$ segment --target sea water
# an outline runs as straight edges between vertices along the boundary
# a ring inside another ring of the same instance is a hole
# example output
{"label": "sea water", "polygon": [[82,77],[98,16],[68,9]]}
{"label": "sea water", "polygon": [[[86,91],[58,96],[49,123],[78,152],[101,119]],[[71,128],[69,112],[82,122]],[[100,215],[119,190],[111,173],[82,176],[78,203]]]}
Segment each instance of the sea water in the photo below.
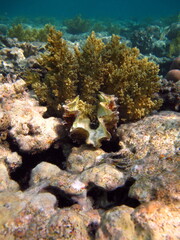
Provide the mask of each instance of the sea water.
{"label": "sea water", "polygon": [[60,19],[71,18],[77,15],[80,15],[87,18],[93,18],[98,19],[102,18],[123,19],[134,19],[155,18],[166,17],[176,15],[180,12],[180,0],[35,0],[7,0],[9,1],[0,0],[0,16],[12,17],[23,16],[34,18],[32,17],[52,17]]}

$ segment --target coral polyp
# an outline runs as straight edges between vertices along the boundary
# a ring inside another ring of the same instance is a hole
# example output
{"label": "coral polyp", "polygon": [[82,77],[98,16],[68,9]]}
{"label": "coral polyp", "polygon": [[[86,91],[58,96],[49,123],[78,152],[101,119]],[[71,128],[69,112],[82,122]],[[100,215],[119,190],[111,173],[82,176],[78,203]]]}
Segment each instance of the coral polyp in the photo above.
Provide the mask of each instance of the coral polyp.
{"label": "coral polyp", "polygon": [[[31,84],[40,101],[48,106],[49,111],[62,116],[66,119],[73,119],[70,130],[71,136],[78,133],[85,136],[86,142],[98,147],[103,139],[110,139],[112,131],[116,128],[118,121],[130,121],[140,119],[154,110],[159,108],[161,104],[161,100],[155,99],[154,95],[158,92],[160,86],[158,73],[159,69],[156,64],[145,59],[139,59],[139,50],[136,48],[128,48],[125,44],[121,43],[118,36],[112,35],[111,40],[105,45],[101,39],[97,39],[93,31],[81,49],[75,48],[70,50],[67,43],[62,37],[62,33],[51,27],[48,39],[47,53],[43,54],[39,62],[43,70],[42,74],[36,73],[27,74],[27,82]],[[97,129],[91,129],[89,123],[96,123]]]}

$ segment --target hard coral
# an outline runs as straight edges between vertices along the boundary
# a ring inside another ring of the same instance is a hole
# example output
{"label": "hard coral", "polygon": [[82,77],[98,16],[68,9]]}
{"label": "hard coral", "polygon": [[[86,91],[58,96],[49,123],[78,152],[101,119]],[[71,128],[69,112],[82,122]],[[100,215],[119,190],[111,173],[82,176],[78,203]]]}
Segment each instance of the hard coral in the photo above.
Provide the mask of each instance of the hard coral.
{"label": "hard coral", "polygon": [[68,48],[67,43],[62,38],[62,32],[57,32],[53,29],[51,29],[50,34],[48,38],[48,43],[46,47],[49,53],[48,55],[44,54],[40,60],[39,58],[39,62],[45,70],[45,78],[41,79],[40,75],[35,72],[31,73],[27,72],[27,82],[32,84],[32,86],[41,103],[46,103],[51,112],[57,112],[57,110],[61,112],[62,106],[66,100],[72,100],[76,96],[77,86],[78,81],[77,80],[77,71],[78,67],[77,64],[77,60],[73,54]]}
{"label": "hard coral", "polygon": [[[64,117],[75,120],[71,130],[74,133],[76,129],[85,135],[88,143],[99,146],[102,139],[109,139],[111,131],[117,126],[118,118],[118,109],[119,111],[119,119],[123,121],[140,119],[155,109],[159,108],[161,101],[155,99],[154,95],[159,89],[158,66],[146,59],[139,59],[139,50],[136,48],[129,48],[120,42],[118,36],[113,35],[109,43],[104,44],[101,39],[97,39],[94,32],[88,37],[84,46],[80,50],[74,47],[74,52],[69,49],[67,43],[62,38],[62,33],[52,28],[49,35],[47,47],[48,53],[43,55],[39,62],[45,70],[40,74],[35,73],[35,79],[32,74],[27,74],[27,78],[32,85],[41,102],[46,103],[50,109],[62,113],[64,112],[59,110],[65,109]],[[92,121],[96,123],[97,128],[94,132],[89,126]]]}
{"label": "hard coral", "polygon": [[169,81],[169,80],[175,82],[179,81],[180,79],[180,70],[178,69],[173,69],[171,70],[167,73],[167,74],[165,78]]}
{"label": "hard coral", "polygon": [[49,32],[49,30],[51,26],[50,24],[47,24],[43,27],[45,28],[35,29],[37,28],[26,28],[21,24],[16,24],[18,25],[13,25],[8,31],[8,36],[11,37],[16,38],[20,41],[47,41],[47,37]]}
{"label": "hard coral", "polygon": [[170,57],[174,56],[178,56],[180,52],[180,33],[178,32],[176,37],[172,39],[172,40],[169,47],[169,55]]}
{"label": "hard coral", "polygon": [[78,34],[83,33],[89,31],[90,27],[90,21],[86,19],[84,19],[80,16],[77,16],[72,19],[68,19],[64,21],[64,24],[67,28],[67,32],[73,34]]}

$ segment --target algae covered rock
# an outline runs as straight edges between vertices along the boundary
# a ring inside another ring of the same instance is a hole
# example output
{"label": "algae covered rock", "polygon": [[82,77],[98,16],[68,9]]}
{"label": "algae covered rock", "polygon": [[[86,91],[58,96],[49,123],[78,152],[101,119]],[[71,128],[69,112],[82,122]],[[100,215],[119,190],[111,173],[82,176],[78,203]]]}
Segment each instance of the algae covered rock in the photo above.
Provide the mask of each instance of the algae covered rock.
{"label": "algae covered rock", "polygon": [[178,218],[178,206],[174,205],[164,205],[157,201],[153,201],[149,203],[142,205],[135,210],[132,208],[125,206],[116,207],[106,212],[102,215],[102,220],[99,228],[96,234],[95,240],[123,239],[128,240],[143,240],[147,239],[160,240],[168,239],[178,240],[180,235],[179,234],[178,227],[179,223]]}
{"label": "algae covered rock", "polygon": [[105,212],[102,216],[102,218],[100,226],[96,234],[96,240],[123,239],[128,240],[137,239],[136,237],[135,228],[134,224],[131,218],[131,214],[134,210],[134,209],[123,205],[123,206],[112,208],[112,209]]}
{"label": "algae covered rock", "polygon": [[151,115],[153,116],[148,116],[143,119],[133,123],[121,124],[117,131],[117,133],[120,138],[120,143],[121,148],[125,148],[130,150],[130,152],[134,154],[135,158],[140,159],[138,158],[143,158],[149,155],[156,155],[154,154],[161,155],[169,154],[173,155],[180,150],[179,149],[180,145],[179,136],[180,118],[180,114],[176,112],[170,111],[162,111],[157,114]]}
{"label": "algae covered rock", "polygon": [[[49,148],[53,142],[59,138],[61,130],[63,125],[61,120],[53,117],[46,119],[43,116],[44,112],[46,112],[46,107],[39,106],[38,102],[34,99],[29,96],[25,90],[25,83],[21,78],[15,82],[9,83],[5,83],[0,85],[0,97],[2,101],[1,107],[0,118],[1,123],[0,130],[1,136],[0,141],[4,135],[8,130],[8,133],[18,145],[21,151],[35,152],[39,152]],[[5,138],[6,138],[6,133]]]}
{"label": "algae covered rock", "polygon": [[86,145],[83,145],[78,148],[76,147],[72,148],[72,150],[67,160],[67,170],[70,172],[75,173],[79,173],[84,171],[84,170],[94,166],[94,165],[102,163],[101,154],[104,154],[104,151],[101,149],[95,149],[94,147],[90,147]]}

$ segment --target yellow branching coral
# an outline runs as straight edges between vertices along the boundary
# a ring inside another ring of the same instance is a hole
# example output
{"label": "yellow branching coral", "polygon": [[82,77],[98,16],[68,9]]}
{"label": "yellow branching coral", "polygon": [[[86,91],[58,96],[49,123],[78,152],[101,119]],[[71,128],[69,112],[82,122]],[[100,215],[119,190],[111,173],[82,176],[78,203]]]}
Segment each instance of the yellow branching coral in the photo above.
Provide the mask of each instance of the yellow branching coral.
{"label": "yellow branching coral", "polygon": [[26,28],[21,24],[16,24],[18,25],[13,25],[8,31],[8,36],[10,37],[14,37],[18,39],[20,41],[47,41],[47,37],[49,33],[49,30],[52,26],[49,24],[47,24],[43,27],[45,28],[39,28],[41,29],[26,27]]}
{"label": "yellow branching coral", "polygon": [[[31,72],[27,78],[41,101],[47,104],[48,108],[57,111],[64,109],[64,118],[74,118],[74,123],[71,128],[71,133],[79,132],[86,137],[88,143],[99,146],[102,139],[109,139],[110,134],[117,125],[118,120],[124,121],[140,119],[161,105],[161,101],[155,99],[154,95],[159,89],[159,80],[158,73],[159,69],[156,64],[145,59],[139,59],[139,50],[136,48],[129,48],[120,42],[118,36],[113,35],[109,43],[104,44],[101,39],[97,39],[94,32],[88,37],[84,46],[80,50],[75,47],[73,51],[69,49],[67,43],[62,37],[62,33],[52,28],[49,35],[47,47],[48,53],[43,55],[39,62],[45,71],[41,75],[36,73],[34,79]],[[98,122],[98,127],[92,130],[89,126],[92,121]]]}
{"label": "yellow branching coral", "polygon": [[48,43],[46,47],[48,51],[48,54],[45,54],[38,60],[40,65],[44,68],[45,72],[41,74],[27,72],[26,74],[27,83],[32,85],[32,86],[40,101],[41,102],[47,104],[48,108],[53,112],[58,113],[59,110],[61,112],[62,103],[63,104],[68,100],[72,100],[76,96],[77,84],[77,68],[78,70],[77,60],[75,56],[68,48],[66,41],[62,37],[62,32],[57,32],[51,27],[50,32],[48,39]]}
{"label": "yellow branching coral", "polygon": [[95,37],[95,33],[93,31],[92,33],[88,38],[82,50],[83,51],[76,50],[76,54],[78,62],[78,78],[79,82],[78,93],[79,94],[81,99],[89,104],[90,104],[89,108],[92,112],[88,115],[94,114],[97,109],[97,105],[98,101],[97,95],[98,95],[102,85],[104,81],[103,78],[103,65],[101,53],[104,47],[104,46],[103,42]]}
{"label": "yellow branching coral", "polygon": [[158,74],[159,70],[158,66],[154,63],[150,62],[146,59],[139,59],[139,50],[136,48],[127,48],[124,44],[120,43],[118,36],[113,35],[110,42],[106,46],[102,55],[104,66],[104,70],[105,74],[104,76],[105,82],[102,92],[109,94],[114,94],[118,99],[120,118],[122,120],[132,120],[139,119],[150,113],[151,111],[160,107],[162,101],[158,101],[153,98],[154,93],[158,92],[160,86],[158,82],[159,80]]}

